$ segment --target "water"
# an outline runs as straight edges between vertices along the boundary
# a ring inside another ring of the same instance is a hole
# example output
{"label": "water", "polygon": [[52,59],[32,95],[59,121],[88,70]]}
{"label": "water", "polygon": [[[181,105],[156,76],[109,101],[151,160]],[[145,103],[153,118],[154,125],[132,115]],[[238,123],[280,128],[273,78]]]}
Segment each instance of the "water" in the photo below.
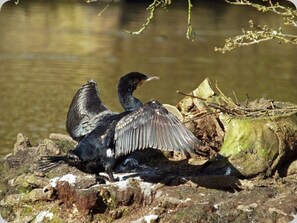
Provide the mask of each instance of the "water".
{"label": "water", "polygon": [[135,94],[143,101],[156,99],[164,103],[175,104],[183,97],[175,93],[177,89],[187,93],[198,86],[205,77],[209,77],[213,83],[217,82],[225,94],[232,96],[233,89],[240,100],[245,100],[245,92],[252,99],[264,97],[297,103],[296,46],[288,45],[280,45],[273,41],[250,47],[241,48],[226,54],[214,52],[214,46],[223,46],[224,38],[241,33],[241,27],[248,27],[248,20],[253,18],[256,22],[267,23],[276,27],[280,26],[279,17],[270,14],[262,15],[247,7],[234,7],[218,1],[198,1],[193,10],[192,21],[197,37],[194,43],[185,38],[187,18],[187,4],[171,5],[168,11],[162,10],[157,12],[155,19],[145,32],[139,36],[131,36],[122,30],[137,30],[146,19],[145,9],[148,3],[135,3],[121,2],[113,3],[99,18],[98,13],[104,8],[106,3],[98,2],[89,5],[82,1],[34,1],[20,1],[19,5],[14,5],[13,1],[6,3],[0,13],[0,89],[0,156],[11,152],[18,132],[23,132],[35,144],[53,132],[65,133],[65,117],[72,97],[78,88],[89,79],[95,79],[98,83],[101,97],[107,106],[113,110],[121,111],[116,94],[117,79],[124,74],[131,71],[140,71],[150,75],[158,75],[162,80],[144,85]]}

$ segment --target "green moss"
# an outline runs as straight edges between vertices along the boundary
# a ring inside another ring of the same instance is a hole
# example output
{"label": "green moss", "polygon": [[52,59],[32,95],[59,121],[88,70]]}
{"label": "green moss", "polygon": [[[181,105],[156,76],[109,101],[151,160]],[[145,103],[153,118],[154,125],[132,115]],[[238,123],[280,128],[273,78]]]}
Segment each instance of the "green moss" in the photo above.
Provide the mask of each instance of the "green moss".
{"label": "green moss", "polygon": [[47,220],[45,221],[44,222],[56,223],[60,223],[63,222],[60,217],[56,214],[53,214],[53,218],[50,220],[45,219]]}
{"label": "green moss", "polygon": [[6,160],[4,160],[0,162],[0,174],[1,178],[0,180],[3,181],[5,179],[11,179],[15,176],[17,175],[12,171],[11,172],[11,168]]}
{"label": "green moss", "polygon": [[[216,222],[218,221],[218,217],[214,218],[213,217],[211,213],[207,213],[207,215],[202,211],[197,212],[200,208],[199,209],[191,207],[192,208],[186,207],[188,208],[183,208],[178,210],[177,212],[172,215],[171,219],[175,221],[173,222],[190,222],[194,220],[194,219],[207,220],[206,222]],[[204,222],[203,220],[202,222]],[[211,220],[213,221],[210,221]]]}
{"label": "green moss", "polygon": [[0,182],[0,199],[1,201],[6,194],[8,190],[8,186],[7,182]]}
{"label": "green moss", "polygon": [[7,220],[8,221],[13,221],[15,217],[14,213],[13,212],[13,207],[11,206],[2,206],[1,204],[0,209],[0,214],[2,217],[3,218]]}
{"label": "green moss", "polygon": [[99,193],[99,195],[102,199],[106,206],[110,209],[115,209],[117,207],[116,192],[117,188],[115,187],[111,187],[109,188],[111,189],[107,190],[103,188],[102,189]]}
{"label": "green moss", "polygon": [[30,187],[25,187],[19,186],[21,187],[17,187],[16,190],[18,193],[23,194],[27,194],[33,189]]}
{"label": "green moss", "polygon": [[226,131],[223,145],[220,151],[220,154],[228,158],[232,165],[245,176],[250,176],[269,171],[277,166],[279,162],[283,157],[289,148],[286,147],[287,143],[286,131],[292,132],[297,131],[297,124],[296,117],[268,118],[256,118],[252,119],[244,118],[231,118],[225,114],[223,120]]}
{"label": "green moss", "polygon": [[67,153],[69,150],[74,148],[75,147],[75,143],[70,141],[64,140],[60,140],[62,141],[56,141],[57,146],[61,149],[63,153]]}
{"label": "green moss", "polygon": [[[60,218],[59,213],[61,212],[59,204],[56,202],[49,210],[52,214],[53,212],[53,218],[49,221],[48,222],[54,223],[58,223],[65,222]],[[41,203],[41,205],[44,205],[44,203]]]}
{"label": "green moss", "polygon": [[130,215],[130,209],[126,206],[124,206],[120,208],[121,213],[122,211],[122,216]]}
{"label": "green moss", "polygon": [[49,171],[51,172],[46,173],[46,177],[49,179],[51,179],[58,176],[59,175],[55,172],[53,171]]}
{"label": "green moss", "polygon": [[101,222],[110,223],[114,222],[114,219],[112,217],[104,215],[99,214],[95,216],[94,215],[93,222]]}
{"label": "green moss", "polygon": [[28,216],[32,214],[33,208],[31,206],[27,206],[27,205],[22,209],[21,214],[21,215],[26,216]]}

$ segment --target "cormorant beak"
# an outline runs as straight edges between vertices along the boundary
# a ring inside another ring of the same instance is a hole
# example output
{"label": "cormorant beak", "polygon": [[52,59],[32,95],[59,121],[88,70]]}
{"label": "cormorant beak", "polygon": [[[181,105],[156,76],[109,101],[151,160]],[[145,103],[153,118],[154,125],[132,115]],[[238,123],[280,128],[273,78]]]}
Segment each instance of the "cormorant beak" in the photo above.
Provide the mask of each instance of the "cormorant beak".
{"label": "cormorant beak", "polygon": [[151,76],[153,77],[149,77],[146,79],[141,81],[138,85],[139,86],[141,86],[143,83],[148,82],[153,80],[157,80],[161,79],[157,76]]}
{"label": "cormorant beak", "polygon": [[161,79],[157,76],[154,76],[150,77],[143,81],[146,82],[153,80],[157,80]]}

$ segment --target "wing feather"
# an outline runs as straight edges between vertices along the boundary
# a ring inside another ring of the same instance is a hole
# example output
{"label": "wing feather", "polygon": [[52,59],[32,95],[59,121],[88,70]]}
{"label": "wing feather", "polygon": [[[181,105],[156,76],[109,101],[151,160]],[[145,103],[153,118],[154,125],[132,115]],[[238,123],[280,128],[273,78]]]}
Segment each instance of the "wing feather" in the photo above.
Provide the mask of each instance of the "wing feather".
{"label": "wing feather", "polygon": [[67,131],[72,138],[79,141],[86,135],[98,126],[98,123],[107,115],[115,114],[110,111],[102,102],[100,98],[98,93],[97,84],[95,81],[91,80],[82,86],[76,93],[73,98],[68,111],[67,116],[66,123],[66,127]]}
{"label": "wing feather", "polygon": [[116,126],[115,131],[114,143],[115,145],[115,156],[118,157],[133,152],[133,151],[147,148],[151,148],[170,151],[179,151],[185,153],[194,153],[194,148],[198,146],[200,142],[191,131],[186,128],[174,115],[170,113],[157,101],[153,101],[146,104],[142,107],[132,112],[120,119]]}

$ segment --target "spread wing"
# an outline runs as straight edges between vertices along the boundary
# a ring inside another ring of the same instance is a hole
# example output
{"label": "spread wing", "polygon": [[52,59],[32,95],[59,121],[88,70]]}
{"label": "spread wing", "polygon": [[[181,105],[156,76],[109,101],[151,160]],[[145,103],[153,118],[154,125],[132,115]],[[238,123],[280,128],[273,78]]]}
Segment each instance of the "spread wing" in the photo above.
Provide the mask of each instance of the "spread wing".
{"label": "spread wing", "polygon": [[192,132],[185,127],[174,115],[169,112],[157,101],[153,101],[146,104],[142,107],[123,117],[117,124],[115,130],[114,142],[115,144],[115,156],[118,157],[140,149],[151,148],[170,151],[179,151],[185,153],[194,153],[193,148],[200,144],[200,140],[197,139]]}
{"label": "spread wing", "polygon": [[111,114],[111,112],[102,102],[98,94],[97,85],[95,81],[91,80],[82,86],[76,93],[73,98],[71,103],[67,114],[66,125],[66,129],[69,135],[75,140],[80,141],[84,136],[90,132],[99,124],[100,120],[107,115]]}

